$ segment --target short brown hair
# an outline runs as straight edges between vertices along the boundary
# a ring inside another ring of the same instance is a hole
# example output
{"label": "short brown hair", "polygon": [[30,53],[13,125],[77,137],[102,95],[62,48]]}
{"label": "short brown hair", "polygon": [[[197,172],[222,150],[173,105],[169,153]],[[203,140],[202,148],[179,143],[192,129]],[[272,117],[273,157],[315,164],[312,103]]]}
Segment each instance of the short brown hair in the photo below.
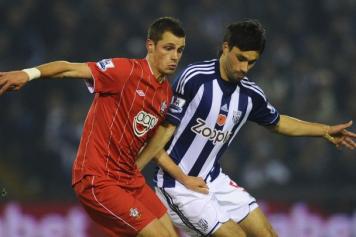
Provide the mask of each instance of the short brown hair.
{"label": "short brown hair", "polygon": [[179,20],[175,18],[171,17],[162,17],[157,19],[149,26],[147,38],[151,40],[156,44],[158,41],[162,39],[162,35],[166,32],[170,32],[176,36],[179,37],[185,37],[185,32]]}

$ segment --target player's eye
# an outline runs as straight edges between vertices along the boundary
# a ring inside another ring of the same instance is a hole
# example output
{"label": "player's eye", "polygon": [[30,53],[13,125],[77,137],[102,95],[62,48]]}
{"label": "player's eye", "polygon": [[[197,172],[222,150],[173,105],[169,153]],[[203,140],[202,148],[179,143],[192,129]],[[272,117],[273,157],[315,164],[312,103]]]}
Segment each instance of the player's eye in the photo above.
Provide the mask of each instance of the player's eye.
{"label": "player's eye", "polygon": [[256,61],[257,60],[253,60],[248,62],[249,65],[253,65]]}
{"label": "player's eye", "polygon": [[237,57],[238,61],[243,62],[248,61],[247,58],[241,55],[237,55]]}
{"label": "player's eye", "polygon": [[165,46],[164,49],[169,51],[174,49],[174,47],[170,46]]}
{"label": "player's eye", "polygon": [[184,49],[183,47],[178,49],[178,53],[183,53]]}

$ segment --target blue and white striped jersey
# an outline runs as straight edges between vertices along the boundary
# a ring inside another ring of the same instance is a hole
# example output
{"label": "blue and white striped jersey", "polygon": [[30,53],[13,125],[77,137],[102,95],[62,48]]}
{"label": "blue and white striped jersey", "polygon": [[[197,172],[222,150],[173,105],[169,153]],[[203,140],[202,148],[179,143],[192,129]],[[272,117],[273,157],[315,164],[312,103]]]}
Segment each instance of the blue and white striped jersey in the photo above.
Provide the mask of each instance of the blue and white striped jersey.
{"label": "blue and white striped jersey", "polygon": [[[237,83],[226,82],[220,78],[219,60],[215,59],[213,60],[200,62],[189,65],[181,74],[174,83],[174,93],[166,120],[171,123],[177,126],[176,132],[167,144],[165,148],[168,153],[175,162],[185,173],[194,176],[199,176],[205,178],[215,179],[220,172],[219,160],[223,153],[228,147],[244,123],[248,120],[256,122],[262,125],[276,125],[279,120],[279,113],[267,100],[262,89],[253,82],[248,80],[246,77]],[[155,181],[158,187],[174,187],[177,183],[169,174],[158,168],[155,179]]]}

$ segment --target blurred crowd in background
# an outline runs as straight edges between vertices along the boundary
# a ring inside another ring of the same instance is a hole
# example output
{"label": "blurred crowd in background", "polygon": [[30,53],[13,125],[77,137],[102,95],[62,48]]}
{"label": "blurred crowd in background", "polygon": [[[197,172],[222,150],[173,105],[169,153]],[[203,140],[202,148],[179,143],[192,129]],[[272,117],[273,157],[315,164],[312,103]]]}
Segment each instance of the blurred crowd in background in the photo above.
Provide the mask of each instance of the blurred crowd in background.
{"label": "blurred crowd in background", "polygon": [[[146,30],[152,21],[161,16],[174,16],[181,20],[187,32],[187,44],[179,69],[192,62],[215,58],[222,39],[225,25],[244,18],[258,18],[267,30],[267,45],[264,53],[248,77],[260,85],[271,102],[281,113],[307,120],[334,124],[356,118],[356,5],[356,0],[309,0],[289,1],[230,0],[220,1],[208,0],[188,1],[160,0],[156,1],[140,0],[121,1],[113,0],[10,0],[0,0],[0,72],[29,67],[55,60],[64,60],[82,62],[114,57],[145,57]],[[0,97],[0,189],[5,190],[9,199],[22,201],[35,200],[72,200],[71,180],[71,168],[79,141],[84,120],[92,99],[82,80],[74,81],[64,80],[60,81],[34,81],[19,92]],[[281,201],[297,201],[301,199],[321,204],[336,210],[356,209],[356,152],[339,150],[323,139],[284,137],[270,134],[268,130],[250,123],[241,131],[222,160],[228,174],[258,198]],[[146,172],[148,179],[152,178],[152,165]],[[352,130],[356,132],[356,124]]]}

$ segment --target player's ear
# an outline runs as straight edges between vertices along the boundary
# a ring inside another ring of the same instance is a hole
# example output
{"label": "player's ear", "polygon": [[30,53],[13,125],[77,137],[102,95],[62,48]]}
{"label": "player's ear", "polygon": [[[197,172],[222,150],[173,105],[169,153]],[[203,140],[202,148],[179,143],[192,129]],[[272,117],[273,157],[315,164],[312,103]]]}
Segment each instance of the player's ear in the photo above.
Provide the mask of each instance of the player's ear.
{"label": "player's ear", "polygon": [[146,48],[148,53],[153,53],[154,49],[154,43],[151,39],[147,39],[146,44]]}
{"label": "player's ear", "polygon": [[224,53],[229,51],[230,50],[229,47],[228,42],[223,42],[222,47],[222,52]]}

